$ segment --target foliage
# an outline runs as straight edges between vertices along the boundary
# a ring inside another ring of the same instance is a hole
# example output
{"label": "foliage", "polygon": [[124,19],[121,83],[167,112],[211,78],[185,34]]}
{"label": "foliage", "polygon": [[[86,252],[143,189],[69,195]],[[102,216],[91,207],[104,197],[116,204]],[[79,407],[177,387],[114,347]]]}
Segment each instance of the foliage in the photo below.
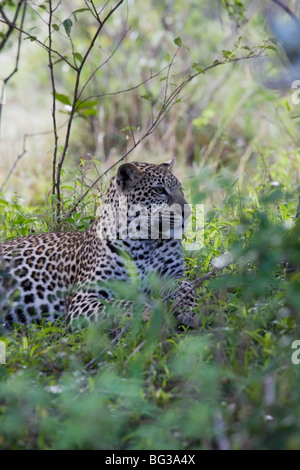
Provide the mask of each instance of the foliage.
{"label": "foliage", "polygon": [[[118,341],[111,341],[117,333],[110,324],[100,324],[79,333],[68,332],[63,321],[53,325],[18,327],[6,339],[7,364],[0,367],[0,440],[2,448],[63,449],[165,449],[231,448],[235,449],[282,448],[299,448],[299,367],[291,362],[292,342],[299,337],[299,273],[287,270],[299,259],[299,229],[297,225],[291,227],[297,203],[283,186],[279,192],[264,184],[242,198],[238,189],[219,175],[226,202],[222,209],[212,211],[206,219],[204,249],[192,256],[187,253],[188,276],[192,279],[206,272],[213,259],[228,251],[233,254],[234,263],[213,279],[209,279],[199,287],[199,308],[196,312],[202,322],[202,327],[194,331],[176,330],[171,314],[157,301],[152,304],[152,316],[146,323],[137,317],[119,337]],[[15,203],[10,212],[20,217],[21,208]],[[28,220],[24,209],[21,220]]]}

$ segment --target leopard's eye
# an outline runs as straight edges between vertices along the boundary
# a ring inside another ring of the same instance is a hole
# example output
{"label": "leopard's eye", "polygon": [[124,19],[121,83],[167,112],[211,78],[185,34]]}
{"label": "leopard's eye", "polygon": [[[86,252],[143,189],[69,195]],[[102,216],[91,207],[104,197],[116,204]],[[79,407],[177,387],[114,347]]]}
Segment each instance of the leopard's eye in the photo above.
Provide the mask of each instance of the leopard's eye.
{"label": "leopard's eye", "polygon": [[168,195],[168,193],[163,186],[157,186],[152,189],[158,194],[161,195]]}

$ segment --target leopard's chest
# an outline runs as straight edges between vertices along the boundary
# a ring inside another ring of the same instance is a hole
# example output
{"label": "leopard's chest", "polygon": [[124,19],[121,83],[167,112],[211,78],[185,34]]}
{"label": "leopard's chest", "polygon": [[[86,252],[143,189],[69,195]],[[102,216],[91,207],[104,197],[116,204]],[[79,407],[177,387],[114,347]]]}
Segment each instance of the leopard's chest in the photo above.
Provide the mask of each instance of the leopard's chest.
{"label": "leopard's chest", "polygon": [[[77,282],[82,280],[101,281],[111,279],[120,279],[127,280],[132,276],[143,279],[151,273],[155,273],[159,276],[165,277],[178,278],[182,276],[183,272],[183,260],[180,240],[171,240],[137,241],[127,240],[123,241],[117,240],[107,240],[100,243],[94,242],[87,251],[81,250],[77,266]],[[93,253],[91,256],[91,246],[93,246]]]}

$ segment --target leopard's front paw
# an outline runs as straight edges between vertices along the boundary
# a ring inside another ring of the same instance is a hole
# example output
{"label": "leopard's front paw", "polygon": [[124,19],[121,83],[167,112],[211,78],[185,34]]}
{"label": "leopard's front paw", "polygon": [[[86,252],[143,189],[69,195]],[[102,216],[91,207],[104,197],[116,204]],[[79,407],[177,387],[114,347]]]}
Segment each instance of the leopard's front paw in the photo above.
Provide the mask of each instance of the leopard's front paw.
{"label": "leopard's front paw", "polygon": [[193,311],[187,311],[177,315],[177,322],[178,326],[183,326],[192,328],[196,328],[200,326],[201,326],[201,324]]}

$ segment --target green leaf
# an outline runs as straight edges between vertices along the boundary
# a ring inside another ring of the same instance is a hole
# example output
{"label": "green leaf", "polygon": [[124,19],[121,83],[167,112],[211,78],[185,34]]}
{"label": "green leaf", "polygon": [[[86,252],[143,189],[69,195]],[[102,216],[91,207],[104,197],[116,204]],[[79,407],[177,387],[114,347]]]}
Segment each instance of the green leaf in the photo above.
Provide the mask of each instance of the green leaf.
{"label": "green leaf", "polygon": [[75,20],[77,23],[77,14],[85,11],[89,11],[89,8],[81,8],[79,9],[78,9],[72,12]]}
{"label": "green leaf", "polygon": [[30,36],[25,38],[24,39],[24,40],[28,40],[28,39],[32,42],[36,41],[37,37],[35,36]]}
{"label": "green leaf", "polygon": [[193,63],[192,66],[193,69],[200,73],[205,73],[205,72],[199,65],[199,63]]}
{"label": "green leaf", "polygon": [[91,108],[97,105],[98,104],[98,100],[86,101],[77,100],[75,110],[76,108],[76,112],[77,111],[82,109]]}
{"label": "green leaf", "polygon": [[80,114],[81,115],[87,116],[87,115],[91,116],[95,115],[94,116],[98,114],[98,111],[96,109],[92,108],[87,108],[83,110]]}
{"label": "green leaf", "polygon": [[72,14],[77,13],[84,12],[85,11],[89,11],[89,8],[82,8],[78,9],[72,12],[74,13]]}
{"label": "green leaf", "polygon": [[80,61],[81,63],[83,59],[83,58],[81,54],[77,52],[76,51],[74,55],[75,59],[76,59]]}
{"label": "green leaf", "polygon": [[71,105],[70,99],[65,95],[63,94],[55,93],[55,96],[56,100],[57,100],[64,104]]}
{"label": "green leaf", "polygon": [[89,11],[89,8],[78,8],[78,10],[75,10],[72,12],[74,16],[75,20],[76,22],[77,20],[77,16],[76,18],[77,13],[82,13],[84,11]]}
{"label": "green leaf", "polygon": [[94,116],[98,114],[98,110],[94,108],[94,107],[98,105],[98,100],[84,101],[78,100],[76,103],[75,112],[79,112],[79,113],[81,117],[88,116]]}
{"label": "green leaf", "polygon": [[276,47],[272,45],[269,45],[265,48],[271,50],[272,50],[276,52],[277,52],[277,47]]}
{"label": "green leaf", "polygon": [[71,19],[67,18],[69,19],[64,20],[63,23],[64,28],[67,35],[70,37],[71,29],[73,24]]}
{"label": "green leaf", "polygon": [[286,103],[287,110],[290,111],[291,110],[290,106],[288,102],[288,100],[286,100],[285,105]]}
{"label": "green leaf", "polygon": [[183,46],[182,45],[182,41],[180,37],[179,36],[175,38],[174,41],[175,45],[177,45],[179,47]]}
{"label": "green leaf", "polygon": [[28,340],[26,336],[23,336],[22,339],[22,343],[23,349],[24,351],[28,351]]}
{"label": "green leaf", "polygon": [[222,50],[222,55],[223,53],[224,58],[230,58],[232,54],[232,51],[228,50]]}
{"label": "green leaf", "polygon": [[23,221],[23,225],[28,225],[36,221],[34,220],[36,219],[31,218],[29,219],[27,219]]}
{"label": "green leaf", "polygon": [[52,26],[55,31],[59,31],[59,25],[56,24],[52,24]]}
{"label": "green leaf", "polygon": [[54,62],[53,61],[53,65],[54,65],[60,62],[64,61],[64,59],[66,60],[69,58],[66,56],[67,55],[63,56],[63,58],[60,58]]}
{"label": "green leaf", "polygon": [[266,204],[275,203],[281,201],[283,198],[283,193],[281,189],[280,188],[276,188],[267,193],[262,196],[261,201],[262,203]]}
{"label": "green leaf", "polygon": [[148,95],[141,95],[141,99],[142,98],[148,101],[152,101],[153,98],[152,97],[149,93]]}

